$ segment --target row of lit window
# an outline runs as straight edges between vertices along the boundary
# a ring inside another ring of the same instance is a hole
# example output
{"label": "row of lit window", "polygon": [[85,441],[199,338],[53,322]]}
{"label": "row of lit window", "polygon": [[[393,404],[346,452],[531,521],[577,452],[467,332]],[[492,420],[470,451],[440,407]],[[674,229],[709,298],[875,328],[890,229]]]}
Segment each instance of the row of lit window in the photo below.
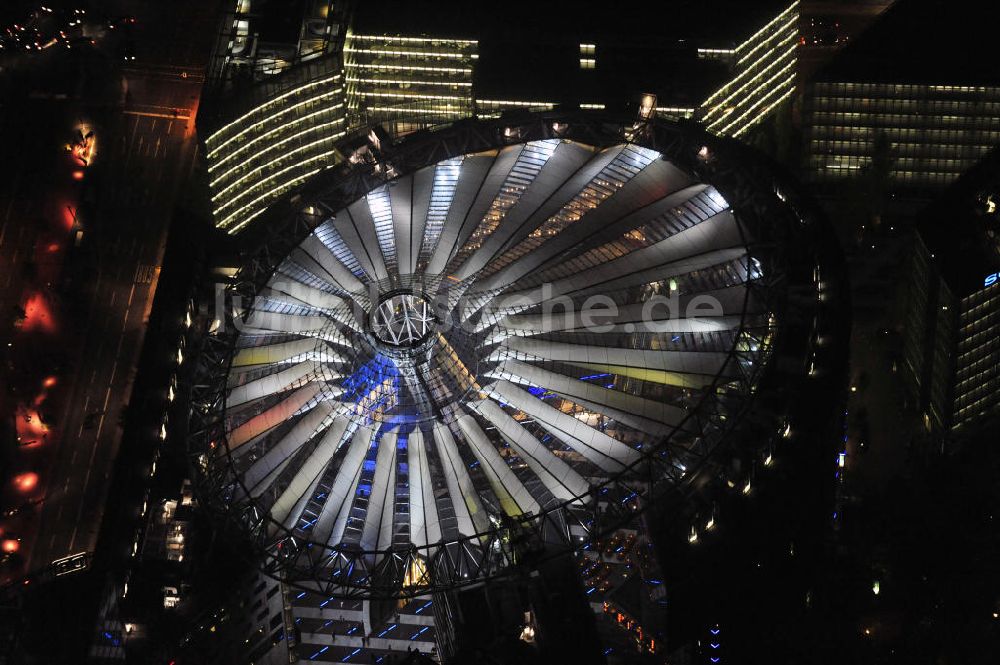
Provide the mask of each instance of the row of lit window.
{"label": "row of lit window", "polygon": [[993,142],[1000,142],[1000,131],[981,131],[901,128],[889,127],[882,128],[850,126],[815,125],[807,129],[810,139],[871,140],[883,133],[893,142],[925,142],[931,147],[944,144],[959,146],[965,145],[986,150],[993,148]]}
{"label": "row of lit window", "polygon": [[[946,172],[928,171],[891,171],[891,177],[898,185],[915,185],[919,184],[944,185],[954,181],[963,171]],[[861,168],[857,165],[819,165],[813,164],[813,175],[823,180],[835,181],[850,176]]]}
{"label": "row of lit window", "polygon": [[476,99],[475,104],[479,110],[502,110],[506,108],[526,108],[532,110],[550,110],[555,107],[555,103],[542,101],[506,100],[496,100]]}
{"label": "row of lit window", "polygon": [[985,327],[1000,323],[1000,305],[995,298],[969,309],[963,311],[961,317],[961,331],[965,336],[973,335]]}
{"label": "row of lit window", "polygon": [[967,367],[963,367],[959,370],[956,391],[959,396],[964,396],[973,392],[986,381],[993,377],[1000,376],[1000,367],[996,359],[996,348],[988,356],[977,361]]}
{"label": "row of lit window", "polygon": [[914,84],[868,83],[833,82],[816,82],[815,87],[817,93],[831,95],[852,93],[883,97],[890,94],[903,95],[911,97],[926,97],[935,93],[958,93],[967,94],[971,93],[989,96],[996,99],[1000,99],[1000,87],[990,86],[934,86]]}
{"label": "row of lit window", "polygon": [[737,51],[735,64],[737,71],[744,70],[753,70],[759,68],[769,57],[775,49],[782,48],[789,44],[796,48],[798,47],[798,30],[796,22],[794,20],[783,23],[757,42],[747,51],[739,51],[745,46],[751,43],[750,41],[744,43]]}
{"label": "row of lit window", "polygon": [[[213,198],[217,213],[234,201],[244,197],[246,193],[263,184],[272,180],[280,174],[298,168],[316,160],[318,155],[326,157],[333,154],[332,145],[335,140],[344,135],[343,130],[335,133],[323,133],[319,139],[298,146],[293,149],[280,152],[270,161],[264,162],[257,160],[240,163],[212,182],[213,188],[217,188]],[[247,189],[237,190],[230,198],[225,195],[246,182]],[[290,166],[282,166],[293,159],[294,163]],[[232,180],[227,177],[234,174]],[[248,179],[254,180],[248,183]]]}
{"label": "row of lit window", "polygon": [[[319,172],[322,166],[310,170],[287,181],[278,185],[267,192],[259,196],[241,209],[223,221],[216,220],[217,226],[226,229],[228,233],[233,234],[242,229],[254,219],[265,212],[267,203]],[[256,205],[257,209],[250,213]]]}
{"label": "row of lit window", "polygon": [[881,112],[895,111],[899,112],[908,110],[923,113],[951,113],[971,115],[989,113],[1000,115],[1000,101],[945,100],[879,98],[814,97],[806,101],[807,108],[823,111],[875,110]]}
{"label": "row of lit window", "polygon": [[460,104],[471,104],[471,97],[463,95],[448,95],[401,92],[392,92],[377,90],[358,90],[353,92],[353,95],[362,98],[414,100],[427,101],[442,101]]}
{"label": "row of lit window", "polygon": [[[214,192],[212,198],[213,202],[227,196],[237,187],[245,184],[252,186],[259,182],[259,176],[280,170],[283,164],[292,159],[301,160],[319,152],[329,152],[334,141],[343,135],[343,131],[330,131],[342,123],[330,123],[319,126],[318,131],[322,132],[319,138],[311,141],[284,142],[284,150],[276,151],[275,156],[264,162],[259,154],[257,159],[239,162],[222,174],[218,175],[210,184]],[[246,183],[249,177],[257,178],[253,183]],[[231,196],[238,197],[239,192],[233,192]]]}
{"label": "row of lit window", "polygon": [[344,66],[345,70],[349,73],[355,70],[371,70],[387,72],[391,72],[395,75],[402,75],[402,72],[419,72],[421,76],[431,76],[438,75],[452,77],[457,74],[461,74],[463,80],[470,79],[473,72],[472,68],[466,67],[439,66],[433,65],[408,65],[396,62],[385,64],[362,63],[347,61]]}
{"label": "row of lit window", "polygon": [[450,51],[437,51],[390,48],[379,48],[361,49],[348,46],[344,50],[348,60],[357,63],[367,63],[371,64],[392,63],[403,61],[430,62],[455,62],[470,61],[478,59],[478,55],[474,53],[465,53]]}
{"label": "row of lit window", "polygon": [[[963,369],[970,363],[976,362],[985,356],[1000,352],[1000,311],[996,316],[987,318],[979,324],[971,326],[971,334],[964,334],[958,345],[958,366]],[[994,358],[995,365],[1000,369],[1000,363]]]}
{"label": "row of lit window", "polygon": [[366,35],[356,34],[352,32],[348,36],[349,41],[362,43],[369,42],[376,43],[425,44],[430,44],[433,46],[447,46],[455,48],[474,49],[478,44],[478,40],[436,37],[423,37],[388,35]]}
{"label": "row of lit window", "polygon": [[465,113],[462,107],[450,105],[425,106],[421,105],[395,106],[388,106],[372,105],[367,107],[367,111],[376,113],[401,114],[404,116],[411,116],[416,113],[420,115],[427,115],[440,117],[445,116],[456,118],[462,117]]}
{"label": "row of lit window", "polygon": [[957,402],[956,425],[964,424],[980,416],[984,416],[1000,408],[1000,380],[995,380],[984,386],[978,392],[982,395],[963,407]]}
{"label": "row of lit window", "polygon": [[990,139],[995,138],[1000,142],[1000,132],[959,132],[928,129],[922,130],[912,129],[908,130],[880,129],[869,127],[825,127],[810,133],[810,143],[815,146],[831,141],[846,144],[871,141],[881,134],[885,134],[892,144],[913,144],[926,146],[928,153],[938,150],[953,152],[957,150],[962,150],[969,154],[978,156],[992,149],[993,145]]}
{"label": "row of lit window", "polygon": [[[968,362],[970,358],[979,356],[985,353],[993,353],[1000,349],[1000,317],[991,317],[962,331],[966,334],[959,344],[959,365]],[[994,362],[1000,363],[995,358]]]}
{"label": "row of lit window", "polygon": [[738,105],[751,89],[761,90],[763,81],[772,76],[774,70],[789,62],[794,62],[796,45],[793,40],[792,45],[780,44],[764,53],[750,65],[737,71],[736,75],[718,90],[708,97],[702,106],[710,108],[705,117],[710,118],[713,114],[730,107]]}
{"label": "row of lit window", "polygon": [[247,148],[270,137],[280,138],[282,133],[302,124],[314,124],[321,121],[318,116],[330,113],[343,106],[341,94],[343,90],[339,88],[328,93],[323,93],[312,99],[305,100],[276,113],[272,116],[252,124],[218,144],[214,149],[210,150],[207,156],[210,162],[209,171],[214,170]]}
{"label": "row of lit window", "polygon": [[813,125],[836,123],[862,124],[877,127],[945,127],[957,125],[971,129],[981,129],[985,130],[1000,128],[1000,116],[976,115],[961,116],[918,114],[903,114],[871,112],[830,112],[820,111],[812,114],[810,118]]}
{"label": "row of lit window", "polygon": [[955,409],[961,414],[968,409],[976,407],[981,407],[983,402],[989,401],[1000,406],[1000,379],[995,371],[977,377],[978,381],[970,388],[957,395],[954,401]]}
{"label": "row of lit window", "polygon": [[963,308],[963,323],[968,318],[978,318],[984,309],[996,307],[1000,308],[1000,281],[994,285],[977,291],[964,298],[962,302]]}
{"label": "row of lit window", "polygon": [[[216,145],[209,152],[209,172],[213,174],[211,183],[217,226],[234,232],[259,214],[276,198],[317,171],[334,158],[332,144],[344,131],[336,131],[344,122],[341,89],[329,89],[334,82],[324,79],[306,84],[266,102],[244,117],[258,119],[250,124],[230,125],[213,135]],[[274,109],[261,117],[263,108]],[[227,138],[218,142],[219,137],[227,134]]]}
{"label": "row of lit window", "polygon": [[[720,128],[715,130],[719,133],[738,137],[768,116],[773,109],[792,96],[795,90],[795,75],[792,71],[784,81],[774,83],[774,79],[768,81],[767,87],[769,91],[762,97],[740,113],[736,118]],[[794,70],[794,62],[787,69]],[[729,115],[722,120],[730,120]],[[781,72],[775,77],[786,72]]]}
{"label": "row of lit window", "polygon": [[[245,198],[252,195],[269,186],[283,176],[295,176],[304,169],[311,165],[328,163],[334,160],[336,152],[332,149],[306,157],[294,158],[280,162],[277,167],[289,161],[290,165],[266,173],[259,173],[260,177],[254,178],[253,182],[241,190],[235,196],[216,201],[214,211],[216,216],[220,217],[228,210]],[[252,204],[247,204],[238,210],[242,210]]]}
{"label": "row of lit window", "polygon": [[339,82],[341,74],[335,74],[330,76],[307,82],[269,99],[213,132],[206,139],[206,146],[209,151],[209,158],[228,141],[256,127],[272,123],[289,111],[296,108],[302,104],[330,94],[330,88]]}
{"label": "row of lit window", "polygon": [[[284,149],[279,151],[268,149],[254,160],[237,162],[223,173],[217,175],[210,184],[214,192],[212,199],[215,203],[228,195],[239,195],[238,192],[231,194],[236,188],[246,185],[248,180],[253,179],[252,185],[260,180],[261,176],[279,170],[289,157],[304,160],[315,154],[330,152],[334,141],[344,135],[344,130],[338,129],[343,123],[342,118],[340,122],[326,123],[301,133],[302,136],[319,132],[319,138],[307,142],[300,138],[292,143],[292,137],[281,142]],[[269,154],[273,152],[275,156],[263,162],[263,154]]]}
{"label": "row of lit window", "polygon": [[[934,156],[943,158],[968,156],[977,157],[982,154],[982,148],[974,145],[928,145],[924,143],[909,142],[891,143],[891,149],[893,157],[910,157],[927,156],[931,150]],[[869,140],[838,141],[826,140],[812,140],[809,147],[810,152],[814,154],[845,154],[868,155],[872,153],[874,142]]]}
{"label": "row of lit window", "polygon": [[[378,78],[374,79],[370,78],[361,78],[348,76],[347,80],[349,84],[361,84],[368,87],[390,87],[394,89],[408,89],[416,87],[449,87],[456,91],[465,88],[471,87],[471,81],[457,81],[451,77],[443,78],[442,80],[388,79]],[[350,91],[359,87],[348,85],[349,95]]]}
{"label": "row of lit window", "polygon": [[[894,170],[902,171],[917,168],[938,170],[943,169],[956,170],[962,172],[976,163],[978,159],[954,159],[927,157],[894,157],[893,162]],[[871,157],[867,155],[851,155],[839,154],[835,155],[813,154],[810,160],[813,164],[822,166],[831,165],[846,166],[851,165],[862,166],[870,163]]]}

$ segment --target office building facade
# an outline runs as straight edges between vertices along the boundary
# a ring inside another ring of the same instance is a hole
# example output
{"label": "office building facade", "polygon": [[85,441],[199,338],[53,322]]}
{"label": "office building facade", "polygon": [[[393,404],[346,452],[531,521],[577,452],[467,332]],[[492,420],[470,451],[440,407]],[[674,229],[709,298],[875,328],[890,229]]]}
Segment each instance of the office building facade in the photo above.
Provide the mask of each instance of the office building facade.
{"label": "office building facade", "polygon": [[345,135],[347,126],[345,80],[336,55],[329,55],[304,64],[280,79],[280,84],[254,90],[242,105],[234,106],[233,118],[207,135],[204,143],[212,208],[216,226],[230,233],[236,233],[263,212],[276,199],[339,159],[333,145]]}
{"label": "office building facade", "polygon": [[[245,0],[224,20],[209,86],[216,93],[200,119],[204,132],[213,211],[217,227],[236,234],[272,203],[319,171],[343,160],[331,146],[350,129],[382,123],[394,135],[466,117],[496,118],[506,110],[545,111],[561,105],[595,111],[620,106],[640,93],[660,90],[659,95],[649,97],[657,114],[669,118],[694,118],[719,135],[743,136],[794,92],[798,25],[798,0],[767,15],[755,10],[749,21],[766,16],[751,32],[742,25],[729,30],[729,36],[684,40],[664,46],[621,39],[573,41],[565,59],[556,39],[548,85],[535,94],[510,89],[509,78],[500,75],[500,83],[479,82],[480,44],[476,39],[360,33],[350,27],[350,18],[326,2],[308,3],[300,31],[289,31],[284,51],[269,37],[267,13],[282,12],[264,1],[263,10]],[[662,60],[663,72],[628,74]],[[492,62],[493,70],[502,69],[503,62]]]}
{"label": "office building facade", "polygon": [[438,124],[473,115],[473,69],[478,58],[478,44],[475,40],[379,35],[358,35],[349,30],[344,49],[344,67],[349,109],[353,126],[367,125],[384,118],[398,117],[420,119]]}
{"label": "office building facade", "polygon": [[884,135],[889,153],[876,156],[889,163],[893,188],[915,198],[932,198],[985,156],[1000,140],[1000,77],[992,63],[992,26],[1000,17],[1000,10],[964,0],[951,3],[899,0],[856,40],[845,47],[804,86],[803,121],[806,143],[806,166],[813,182],[835,184],[858,175],[872,163],[878,139]]}
{"label": "office building facade", "polygon": [[796,0],[734,49],[698,48],[699,57],[721,59],[729,65],[732,78],[714,92],[694,111],[694,115],[712,132],[728,136],[739,137],[763,120],[779,105],[790,98],[796,89],[797,51],[799,44],[799,2]]}
{"label": "office building facade", "polygon": [[903,334],[903,366],[926,428],[933,433],[949,439],[960,439],[989,427],[1000,414],[1000,241],[1000,220],[995,202],[1000,201],[1000,159],[995,151],[956,183],[926,211],[913,243],[905,327]]}
{"label": "office building facade", "polygon": [[932,188],[941,189],[977,163],[992,147],[1000,143],[1000,86],[974,86],[851,81],[817,81],[807,85],[804,116],[807,138],[807,167],[818,182],[837,182],[856,175],[871,163],[875,142],[883,134],[891,146],[891,176],[896,186],[903,189]]}

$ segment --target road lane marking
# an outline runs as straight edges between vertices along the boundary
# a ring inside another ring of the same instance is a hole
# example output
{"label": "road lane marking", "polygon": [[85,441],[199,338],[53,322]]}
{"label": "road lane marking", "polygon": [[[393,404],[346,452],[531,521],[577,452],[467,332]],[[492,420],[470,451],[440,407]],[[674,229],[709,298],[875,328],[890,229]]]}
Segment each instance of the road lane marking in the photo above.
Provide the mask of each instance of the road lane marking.
{"label": "road lane marking", "polygon": [[190,115],[182,114],[175,115],[171,114],[154,113],[134,111],[123,111],[126,114],[145,117],[162,118],[173,120],[183,120],[185,121],[190,120]]}
{"label": "road lane marking", "polygon": [[157,267],[149,264],[139,264],[136,269],[133,281],[138,284],[148,284],[152,283],[153,277]]}
{"label": "road lane marking", "polygon": [[[106,391],[103,407],[94,441],[91,449],[91,453],[86,472],[80,491],[81,496],[76,518],[74,522],[75,525],[71,534],[69,544],[71,550],[74,545],[77,531],[84,509],[86,490],[89,484],[89,480],[92,472],[94,461],[99,443],[112,388],[110,384]],[[109,383],[113,382],[113,375],[117,365],[116,363],[111,380]]]}

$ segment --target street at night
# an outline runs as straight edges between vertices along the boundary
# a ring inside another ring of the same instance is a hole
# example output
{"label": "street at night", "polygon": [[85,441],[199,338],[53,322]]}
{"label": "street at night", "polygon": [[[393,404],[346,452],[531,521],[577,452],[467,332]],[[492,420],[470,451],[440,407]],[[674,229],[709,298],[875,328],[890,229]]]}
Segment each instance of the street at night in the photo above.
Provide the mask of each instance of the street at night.
{"label": "street at night", "polygon": [[[11,152],[35,157],[41,164],[25,163],[12,176],[4,225],[5,304],[21,299],[25,319],[15,328],[8,352],[15,376],[31,376],[22,391],[42,404],[31,404],[43,435],[22,426],[18,430],[25,449],[37,448],[25,462],[38,465],[41,481],[25,499],[39,501],[19,533],[24,568],[19,573],[45,568],[52,561],[94,550],[109,481],[122,439],[121,426],[156,288],[169,224],[181,187],[191,173],[197,151],[193,125],[205,62],[192,59],[190,42],[161,34],[157,2],[146,8],[135,5],[113,9],[130,28],[143,60],[114,67],[120,79],[93,81],[95,99],[63,104],[54,117],[39,119],[31,112],[12,118],[4,135],[20,143]],[[35,156],[39,134],[62,123],[63,141],[73,143],[79,130],[94,134],[92,154],[86,165],[71,152]],[[30,395],[32,379],[41,384],[51,375],[59,388]],[[190,75],[164,74],[160,62],[190,70]],[[62,176],[51,185],[40,174]],[[45,419],[36,411],[44,404]]]}

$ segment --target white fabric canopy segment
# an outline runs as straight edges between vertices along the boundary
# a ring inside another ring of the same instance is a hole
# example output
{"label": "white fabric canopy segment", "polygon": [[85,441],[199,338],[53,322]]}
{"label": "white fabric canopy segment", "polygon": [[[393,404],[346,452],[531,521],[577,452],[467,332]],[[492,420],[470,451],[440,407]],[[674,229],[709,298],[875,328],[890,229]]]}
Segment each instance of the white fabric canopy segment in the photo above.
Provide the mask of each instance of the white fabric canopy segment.
{"label": "white fabric canopy segment", "polygon": [[[232,300],[242,312],[224,386],[225,453],[234,502],[268,516],[266,536],[277,542],[309,543],[297,555],[310,567],[327,555],[362,563],[365,572],[339,572],[361,576],[416,555],[433,577],[436,558],[482,560],[497,543],[497,529],[557,509],[583,513],[597,504],[606,481],[637,481],[651,451],[689,450],[695,435],[690,414],[725,381],[728,389],[767,341],[771,315],[754,294],[763,270],[748,230],[715,187],[650,148],[627,143],[592,145],[548,135],[533,141],[504,140],[491,148],[464,155],[439,151],[440,159],[378,182],[348,202],[321,195],[305,204],[311,222],[300,243],[270,264],[277,266],[250,300]],[[581,309],[591,295],[613,304],[613,310]]]}

